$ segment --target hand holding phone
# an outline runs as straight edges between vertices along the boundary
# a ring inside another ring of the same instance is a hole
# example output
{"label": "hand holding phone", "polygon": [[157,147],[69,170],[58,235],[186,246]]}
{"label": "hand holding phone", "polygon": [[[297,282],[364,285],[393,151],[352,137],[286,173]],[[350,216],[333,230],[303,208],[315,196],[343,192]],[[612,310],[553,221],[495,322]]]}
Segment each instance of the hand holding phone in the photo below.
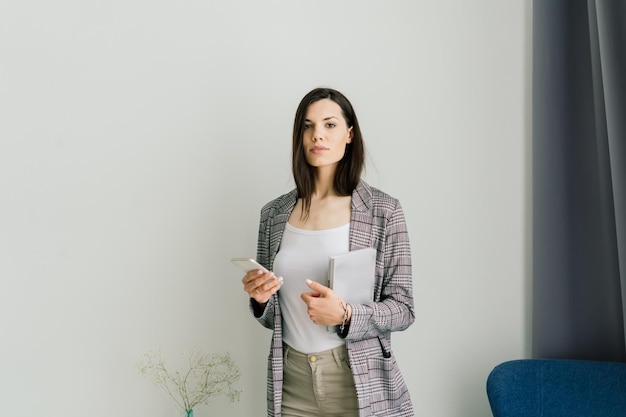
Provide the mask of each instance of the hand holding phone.
{"label": "hand holding phone", "polygon": [[231,262],[236,266],[237,266],[246,273],[255,270],[260,270],[265,273],[269,271],[261,265],[252,258],[235,257],[231,258]]}
{"label": "hand holding phone", "polygon": [[[250,297],[255,299],[259,304],[264,305],[269,299],[269,298],[279,290],[283,282],[282,277],[277,277],[272,273],[269,279],[263,281],[261,275],[248,277],[246,274],[242,280],[244,287],[244,291],[246,291]],[[231,262],[242,270],[247,274],[252,271],[260,270],[265,274],[270,272],[252,258],[246,258],[236,257],[231,259]]]}

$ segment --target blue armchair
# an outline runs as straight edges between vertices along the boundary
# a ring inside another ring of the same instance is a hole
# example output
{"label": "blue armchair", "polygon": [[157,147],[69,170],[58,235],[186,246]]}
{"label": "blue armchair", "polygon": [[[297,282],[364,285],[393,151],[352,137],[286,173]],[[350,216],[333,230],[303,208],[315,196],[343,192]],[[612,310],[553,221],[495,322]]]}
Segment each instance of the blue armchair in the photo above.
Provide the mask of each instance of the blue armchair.
{"label": "blue armchair", "polygon": [[523,359],[505,362],[495,367],[487,378],[487,395],[494,417],[626,417],[626,363],[557,359]]}

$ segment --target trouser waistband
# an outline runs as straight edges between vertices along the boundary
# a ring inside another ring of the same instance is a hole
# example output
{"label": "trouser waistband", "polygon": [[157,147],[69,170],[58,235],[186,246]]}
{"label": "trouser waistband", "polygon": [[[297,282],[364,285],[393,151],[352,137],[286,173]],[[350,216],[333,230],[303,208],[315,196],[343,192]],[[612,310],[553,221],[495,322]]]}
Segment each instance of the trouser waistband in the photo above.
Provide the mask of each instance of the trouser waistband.
{"label": "trouser waistband", "polygon": [[320,360],[328,360],[331,358],[336,362],[338,366],[349,358],[345,343],[332,349],[307,354],[299,351],[284,343],[283,345],[284,351],[284,358],[287,359],[288,357],[294,360],[298,360],[310,362],[316,362]]}

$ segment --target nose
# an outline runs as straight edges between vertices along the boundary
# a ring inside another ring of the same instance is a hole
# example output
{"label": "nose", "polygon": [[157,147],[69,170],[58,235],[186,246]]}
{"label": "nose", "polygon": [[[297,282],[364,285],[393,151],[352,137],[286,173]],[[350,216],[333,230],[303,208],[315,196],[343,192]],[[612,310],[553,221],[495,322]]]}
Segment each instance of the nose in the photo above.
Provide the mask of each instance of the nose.
{"label": "nose", "polygon": [[323,136],[321,131],[319,129],[315,129],[312,136],[312,140],[315,142],[319,140],[322,140]]}

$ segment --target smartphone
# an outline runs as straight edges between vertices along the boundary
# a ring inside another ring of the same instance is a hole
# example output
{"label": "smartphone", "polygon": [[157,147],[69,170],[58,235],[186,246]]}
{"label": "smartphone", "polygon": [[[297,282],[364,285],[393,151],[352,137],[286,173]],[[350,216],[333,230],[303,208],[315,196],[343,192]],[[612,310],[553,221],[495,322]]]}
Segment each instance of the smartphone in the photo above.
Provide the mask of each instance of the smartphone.
{"label": "smartphone", "polygon": [[235,258],[231,258],[231,262],[247,273],[247,272],[260,269],[264,272],[268,272],[269,271],[253,259],[249,258],[237,257],[233,257]]}

